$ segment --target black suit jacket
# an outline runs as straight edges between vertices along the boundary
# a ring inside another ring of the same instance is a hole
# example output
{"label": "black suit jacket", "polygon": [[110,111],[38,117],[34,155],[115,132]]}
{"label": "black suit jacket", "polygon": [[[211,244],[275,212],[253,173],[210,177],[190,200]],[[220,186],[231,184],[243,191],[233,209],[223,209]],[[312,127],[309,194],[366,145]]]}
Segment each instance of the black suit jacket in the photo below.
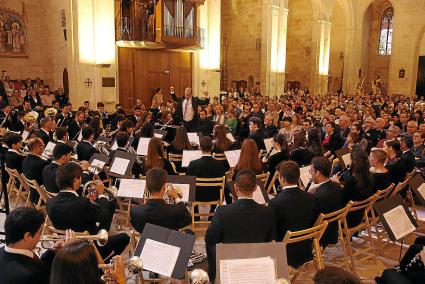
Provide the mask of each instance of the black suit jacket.
{"label": "black suit jacket", "polygon": [[11,130],[17,132],[23,132],[21,131],[25,130],[25,126],[23,122],[20,119],[16,118],[18,119],[14,119],[12,123]]}
{"label": "black suit jacket", "polygon": [[131,219],[131,223],[135,230],[142,234],[142,232],[146,223],[152,224],[167,228],[173,230],[178,230],[190,224],[191,222],[191,216],[189,212],[185,207],[184,203],[180,202],[177,204],[167,204],[161,199],[148,199],[144,205],[137,206],[133,206],[130,213]]}
{"label": "black suit jacket", "polygon": [[40,129],[37,133],[36,136],[42,139],[45,145],[47,145],[49,141],[51,141],[52,140],[50,134],[47,134],[44,130]]}
{"label": "black suit jacket", "polygon": [[51,162],[51,163],[43,168],[42,173],[42,183],[45,187],[47,191],[54,193],[58,193],[59,189],[56,183],[56,175],[59,165],[53,162]]}
{"label": "black suit jacket", "polygon": [[276,236],[275,232],[276,228],[275,217],[273,209],[259,204],[251,199],[239,199],[238,201],[229,205],[221,206],[217,207],[211,224],[207,230],[205,237],[206,247],[209,264],[209,273],[212,281],[215,277],[215,245],[218,243],[251,243],[270,242],[274,240]]}
{"label": "black suit jacket", "polygon": [[314,155],[312,152],[305,148],[297,148],[293,150],[292,150],[290,154],[290,159],[293,161],[297,162],[297,163],[300,167],[305,166],[310,164],[312,159],[313,159]]}
{"label": "black suit jacket", "polygon": [[263,149],[265,150],[266,148],[264,143],[264,139],[265,139],[264,133],[262,129],[258,129],[256,132],[252,133],[248,136],[249,139],[253,139],[255,142],[259,151]]}
{"label": "black suit jacket", "polygon": [[5,156],[5,163],[8,168],[15,169],[20,173],[22,173],[22,165],[23,161],[25,158],[25,156],[17,154],[17,153],[11,151],[7,151],[6,155]]}
{"label": "black suit jacket", "polygon": [[[314,194],[315,200],[315,208],[316,212],[315,215],[317,216],[321,213],[327,214],[338,210],[344,207],[343,200],[343,190],[340,184],[332,181],[327,181],[321,185],[317,188]],[[338,240],[338,225],[336,221],[329,224],[325,232],[320,241],[323,246],[330,244],[336,244]]]}
{"label": "black suit jacket", "polygon": [[201,132],[203,136],[211,136],[215,125],[213,121],[212,122],[209,118],[205,118],[207,119],[201,120],[199,122],[199,132]]}
{"label": "black suit jacket", "polygon": [[404,160],[400,157],[401,158],[396,158],[388,162],[385,166],[390,172],[391,178],[391,182],[395,184],[396,185],[400,182],[404,181],[407,172],[406,167]]}
{"label": "black suit jacket", "polygon": [[0,250],[0,283],[5,284],[48,284],[50,276],[50,270],[47,264],[40,260],[36,260],[27,256],[23,255],[10,253],[6,252],[4,246]]}
{"label": "black suit jacket", "polygon": [[107,214],[105,210],[108,205],[108,201],[104,198],[98,199],[97,204],[92,202],[88,199],[69,192],[60,192],[58,195],[48,200],[46,204],[47,213],[54,227],[61,230],[71,229],[77,232],[82,232],[87,231],[91,234],[96,234],[100,228],[96,224],[96,222],[102,222]]}
{"label": "black suit jacket", "polygon": [[407,151],[402,154],[402,158],[404,161],[406,169],[407,172],[411,172],[414,169],[415,165],[415,158],[411,150]]}
{"label": "black suit jacket", "polygon": [[[197,121],[199,117],[198,114],[198,106],[201,105],[205,105],[209,104],[209,98],[201,99],[197,97],[192,96],[191,98],[192,102],[192,107],[194,112],[193,121]],[[176,119],[177,117],[178,122],[182,122],[183,120],[183,103],[185,99],[185,96],[178,98],[175,94],[171,94],[173,99],[177,104],[175,114]]]}
{"label": "black suit jacket", "polygon": [[[204,156],[199,159],[190,162],[186,174],[188,176],[195,176],[199,178],[216,178],[225,176],[225,171],[224,166],[222,162],[216,160],[210,156]],[[203,187],[201,188],[197,188],[195,196],[195,201],[210,201],[219,199],[219,190],[216,188],[211,188]]]}
{"label": "black suit jacket", "polygon": [[30,154],[23,160],[22,169],[24,174],[27,178],[32,180],[36,180],[39,185],[43,184],[42,174],[43,168],[49,164],[49,163],[38,156]]}
{"label": "black suit jacket", "polygon": [[68,131],[69,139],[72,140],[77,139],[80,132],[82,128],[82,126],[75,120],[70,120],[68,124],[67,133]]}
{"label": "black suit jacket", "polygon": [[[277,230],[277,241],[281,241],[288,230],[293,232],[310,228],[316,219],[315,212],[315,199],[313,195],[296,187],[291,188],[286,188],[274,198],[270,200],[269,205],[271,207],[275,210]],[[292,244],[287,246],[287,250],[288,264],[296,268],[307,261],[312,259],[312,249],[310,240]]]}
{"label": "black suit jacket", "polygon": [[270,125],[265,127],[264,129],[264,133],[266,138],[272,138],[278,131],[277,127],[273,124]]}
{"label": "black suit jacket", "polygon": [[77,150],[78,160],[83,161],[81,160],[89,161],[91,157],[96,151],[96,150],[89,142],[85,141],[81,141],[77,146]]}

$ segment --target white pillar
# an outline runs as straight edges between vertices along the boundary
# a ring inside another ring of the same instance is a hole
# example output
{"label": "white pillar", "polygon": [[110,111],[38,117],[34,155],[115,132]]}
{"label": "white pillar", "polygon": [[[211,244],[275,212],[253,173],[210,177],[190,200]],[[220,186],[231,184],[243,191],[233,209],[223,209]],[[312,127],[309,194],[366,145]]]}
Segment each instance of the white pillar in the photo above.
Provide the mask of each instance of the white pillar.
{"label": "white pillar", "polygon": [[314,63],[312,66],[311,74],[310,91],[316,94],[326,95],[328,90],[328,79],[329,65],[330,47],[331,25],[330,21],[324,20],[314,20],[313,23],[313,56],[312,56]]}

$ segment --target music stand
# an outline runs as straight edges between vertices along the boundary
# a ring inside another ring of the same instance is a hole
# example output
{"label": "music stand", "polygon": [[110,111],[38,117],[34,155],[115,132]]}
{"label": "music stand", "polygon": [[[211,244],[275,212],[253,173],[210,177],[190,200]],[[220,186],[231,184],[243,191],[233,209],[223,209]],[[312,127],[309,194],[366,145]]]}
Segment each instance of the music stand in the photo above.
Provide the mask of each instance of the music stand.
{"label": "music stand", "polygon": [[271,243],[250,243],[228,244],[216,244],[216,278],[215,283],[220,283],[220,260],[239,259],[255,258],[266,257],[270,257],[275,260],[277,272],[277,276],[279,279],[282,278],[289,280],[289,276],[287,260],[286,247],[285,243],[279,242],[275,242]]}
{"label": "music stand", "polygon": [[[344,170],[347,168],[350,163],[348,161],[349,158],[350,162],[351,161],[350,157],[351,153],[351,150],[348,148],[345,148],[335,151],[335,153],[337,157],[338,158],[341,165]],[[348,158],[347,160],[347,156]]]}
{"label": "music stand", "polygon": [[166,136],[168,132],[168,131],[160,129],[154,129],[154,137],[161,138],[159,139],[164,139]]}
{"label": "music stand", "polygon": [[137,245],[134,256],[141,256],[146,240],[149,239],[181,248],[180,249],[180,252],[178,257],[173,271],[171,276],[176,279],[183,279],[185,275],[187,269],[187,265],[195,243],[196,236],[179,232],[155,225],[148,223],[145,226],[140,239]]}
{"label": "music stand", "polygon": [[[96,153],[92,155],[89,162],[91,168],[94,168],[94,172],[99,171],[103,171],[103,168],[105,164],[107,164],[109,160],[109,158],[106,154]],[[101,165],[102,163],[103,165]]]}
{"label": "music stand", "polygon": [[419,198],[422,205],[425,206],[425,180],[420,172],[417,172],[410,178],[408,183],[410,187],[415,193],[418,198]]}
{"label": "music stand", "polygon": [[188,184],[189,186],[189,192],[187,200],[185,200],[184,195],[181,201],[186,202],[191,202],[195,201],[196,181],[196,177],[194,176],[189,176],[171,175],[167,175],[166,182],[174,185],[179,184]]}
{"label": "music stand", "polygon": [[[256,182],[257,186],[260,189],[265,202],[266,203],[262,203],[258,202],[258,198],[256,201],[256,199],[253,195],[253,198],[257,203],[262,204],[267,204],[269,201],[270,200],[266,190],[263,183],[259,180],[257,178]],[[238,199],[238,197],[234,187],[234,181],[229,181],[228,184],[231,190],[233,197],[233,202],[236,202]],[[258,190],[257,187],[256,190]]]}
{"label": "music stand", "polygon": [[[115,151],[114,156],[113,156],[110,168],[110,172],[111,176],[123,178],[126,177],[131,177],[132,175],[132,168],[134,164],[136,159],[136,155],[134,154],[122,151]],[[120,172],[116,172],[112,171],[114,166],[114,163],[119,162],[123,162],[123,160],[128,160],[127,166],[124,170],[120,169]]]}

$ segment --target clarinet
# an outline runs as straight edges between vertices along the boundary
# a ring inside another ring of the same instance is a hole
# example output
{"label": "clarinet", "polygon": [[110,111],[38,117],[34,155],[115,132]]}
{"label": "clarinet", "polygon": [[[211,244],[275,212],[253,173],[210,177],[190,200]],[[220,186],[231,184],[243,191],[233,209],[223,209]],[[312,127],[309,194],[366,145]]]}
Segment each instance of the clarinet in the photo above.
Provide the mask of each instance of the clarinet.
{"label": "clarinet", "polygon": [[411,261],[408,263],[404,269],[400,268],[397,270],[400,272],[412,272],[420,270],[424,270],[425,268],[423,260],[422,261],[421,256],[419,252],[415,257],[413,257]]}

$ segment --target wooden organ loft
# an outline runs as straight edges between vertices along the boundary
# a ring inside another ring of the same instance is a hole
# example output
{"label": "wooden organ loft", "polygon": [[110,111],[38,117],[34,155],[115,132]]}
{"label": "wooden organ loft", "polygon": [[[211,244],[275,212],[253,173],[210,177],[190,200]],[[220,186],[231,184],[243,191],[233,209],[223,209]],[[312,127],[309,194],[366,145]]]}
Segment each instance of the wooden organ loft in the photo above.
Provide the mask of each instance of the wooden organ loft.
{"label": "wooden organ loft", "polygon": [[120,97],[120,102],[126,110],[131,110],[137,99],[141,99],[148,109],[151,104],[151,100],[157,88],[161,88],[165,100],[171,99],[168,91],[170,86],[174,86],[178,96],[182,96],[185,87],[191,86],[192,78],[192,53],[203,48],[205,31],[198,26],[199,20],[198,6],[203,4],[205,0],[115,0],[115,11],[116,43],[118,47],[118,66]]}

